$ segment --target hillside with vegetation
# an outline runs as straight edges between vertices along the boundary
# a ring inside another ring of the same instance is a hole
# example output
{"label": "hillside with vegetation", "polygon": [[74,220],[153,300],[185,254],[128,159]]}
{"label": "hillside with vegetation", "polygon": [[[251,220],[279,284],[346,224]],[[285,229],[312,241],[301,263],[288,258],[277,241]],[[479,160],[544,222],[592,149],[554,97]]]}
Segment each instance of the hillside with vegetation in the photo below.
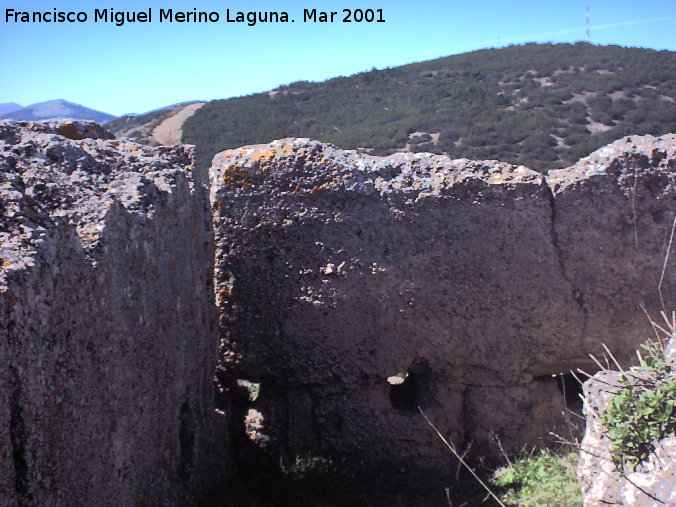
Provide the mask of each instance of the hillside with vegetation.
{"label": "hillside with vegetation", "polygon": [[196,144],[199,166],[206,168],[214,154],[224,149],[289,137],[310,137],[348,149],[359,148],[378,156],[403,151],[444,153],[454,158],[495,159],[526,165],[540,171],[567,166],[598,148],[628,134],[662,134],[676,131],[676,56],[675,52],[578,43],[574,44],[535,44],[477,51],[394,68],[371,71],[318,83],[299,82],[277,88],[273,91],[207,103],[183,124],[183,142]]}
{"label": "hillside with vegetation", "polygon": [[179,114],[188,107],[197,102],[186,102],[169,106],[140,115],[128,115],[113,119],[106,124],[105,127],[118,137],[132,138],[137,142],[145,144],[154,145],[160,144],[154,135],[155,129],[165,121]]}

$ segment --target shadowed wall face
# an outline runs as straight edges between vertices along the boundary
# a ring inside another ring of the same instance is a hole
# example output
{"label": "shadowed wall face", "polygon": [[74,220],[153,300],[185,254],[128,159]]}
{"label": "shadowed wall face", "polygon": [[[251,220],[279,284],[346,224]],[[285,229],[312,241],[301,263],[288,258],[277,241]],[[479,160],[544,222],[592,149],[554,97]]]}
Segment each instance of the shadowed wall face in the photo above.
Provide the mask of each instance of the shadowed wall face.
{"label": "shadowed wall face", "polygon": [[189,147],[150,148],[123,141],[108,140],[108,134],[96,124],[77,122],[35,124],[0,122],[0,367],[0,505],[151,505],[192,503],[226,474],[228,450],[225,433],[219,458],[212,451],[219,422],[214,418],[212,378],[217,353],[212,286],[213,245],[206,194],[191,174],[192,155]]}
{"label": "shadowed wall face", "polygon": [[[565,399],[554,375],[576,367],[590,368],[589,352],[598,353],[603,342],[623,358],[651,332],[636,303],[643,301],[648,308],[660,308],[657,288],[675,209],[673,180],[674,136],[646,137],[619,141],[549,178],[524,168],[496,162],[451,161],[440,156],[401,154],[379,159],[305,140],[286,140],[224,152],[215,157],[210,176],[216,240],[216,292],[226,346],[226,382],[242,377],[262,384],[255,405],[262,414],[274,452],[340,454],[402,467],[446,467],[448,455],[416,410],[420,406],[445,434],[461,445],[471,439],[486,443],[494,433],[509,450],[543,442],[553,430],[565,430]],[[673,269],[663,279],[662,298],[674,303]]]}

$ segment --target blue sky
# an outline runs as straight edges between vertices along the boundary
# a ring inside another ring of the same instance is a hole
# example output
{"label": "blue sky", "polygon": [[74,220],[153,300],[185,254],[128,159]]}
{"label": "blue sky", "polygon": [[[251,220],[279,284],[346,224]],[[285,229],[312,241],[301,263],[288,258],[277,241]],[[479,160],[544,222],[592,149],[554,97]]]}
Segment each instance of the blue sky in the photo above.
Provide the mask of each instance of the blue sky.
{"label": "blue sky", "polygon": [[[186,100],[224,98],[263,91],[298,80],[318,80],[475,50],[529,42],[572,42],[585,39],[585,5],[590,4],[591,42],[676,50],[676,2],[672,0],[568,0],[555,2],[523,0],[500,1],[468,0],[393,1],[375,0],[315,1],[307,0],[247,1],[167,0],[163,2],[112,0],[106,2],[2,0],[0,15],[0,102],[17,102],[23,105],[60,98],[114,114],[145,111]],[[350,8],[382,9],[386,23],[318,24],[302,23],[303,8],[334,11]],[[86,24],[30,23],[5,23],[5,9],[51,11],[56,7],[60,11],[86,11],[91,19]],[[119,26],[92,22],[94,8],[112,8],[118,11],[154,9],[154,23]],[[226,7],[232,11],[287,11],[296,23],[249,26],[224,22]],[[222,21],[215,24],[170,24],[157,22],[159,9],[218,11]]]}

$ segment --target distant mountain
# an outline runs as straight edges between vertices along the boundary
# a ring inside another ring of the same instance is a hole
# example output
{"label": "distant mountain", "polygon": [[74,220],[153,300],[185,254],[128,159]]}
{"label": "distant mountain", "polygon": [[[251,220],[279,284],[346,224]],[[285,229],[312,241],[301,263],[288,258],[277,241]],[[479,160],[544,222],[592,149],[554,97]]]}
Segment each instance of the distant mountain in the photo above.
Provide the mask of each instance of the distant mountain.
{"label": "distant mountain", "polygon": [[11,102],[12,103],[0,103],[0,115],[6,114],[20,109],[24,107],[19,104],[15,103]]}
{"label": "distant mountain", "polygon": [[[195,145],[199,166],[203,169],[209,165],[214,154],[225,149],[287,137],[309,137],[350,149],[358,149],[379,155],[402,151],[425,151],[447,154],[453,158],[496,159],[527,166],[540,171],[567,166],[600,147],[626,135],[676,133],[676,52],[577,43],[573,44],[530,44],[477,51],[399,67],[362,73],[321,82],[298,82],[269,92],[207,103],[184,121],[182,141]],[[133,120],[139,124],[145,120],[142,114]]]}
{"label": "distant mountain", "polygon": [[0,118],[29,121],[43,120],[57,118],[72,118],[82,120],[91,120],[100,123],[104,123],[116,117],[115,116],[63,100],[54,100],[45,102],[34,104],[18,110],[0,115]]}

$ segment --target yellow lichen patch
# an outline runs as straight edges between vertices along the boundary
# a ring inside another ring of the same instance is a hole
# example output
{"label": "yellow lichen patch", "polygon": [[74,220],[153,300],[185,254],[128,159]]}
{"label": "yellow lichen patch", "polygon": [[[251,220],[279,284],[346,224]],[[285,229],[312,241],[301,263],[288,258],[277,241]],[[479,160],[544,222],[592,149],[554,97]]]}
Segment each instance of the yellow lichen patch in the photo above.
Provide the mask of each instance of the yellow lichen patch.
{"label": "yellow lichen patch", "polygon": [[268,149],[258,152],[257,152],[251,155],[251,158],[253,162],[259,162],[264,160],[267,159],[273,158],[276,154],[276,150],[272,149]]}
{"label": "yellow lichen patch", "polygon": [[253,183],[253,177],[241,167],[236,165],[232,165],[223,172],[223,183],[224,187],[237,187],[246,189],[251,187]]}
{"label": "yellow lichen patch", "polygon": [[100,237],[101,236],[97,233],[91,232],[84,232],[80,234],[79,235],[81,239],[90,243],[93,243],[98,241]]}
{"label": "yellow lichen patch", "polygon": [[93,243],[98,241],[100,237],[100,231],[94,226],[90,225],[86,225],[78,230],[78,235],[84,242]]}
{"label": "yellow lichen patch", "polygon": [[282,153],[287,155],[292,153],[292,147],[289,145],[285,145],[282,150]]}
{"label": "yellow lichen patch", "polygon": [[219,290],[216,293],[216,305],[220,307],[229,302],[230,298],[232,295],[232,286],[229,285]]}
{"label": "yellow lichen patch", "polygon": [[221,155],[222,158],[226,158],[231,155],[232,151],[233,150],[228,150],[224,152]]}

